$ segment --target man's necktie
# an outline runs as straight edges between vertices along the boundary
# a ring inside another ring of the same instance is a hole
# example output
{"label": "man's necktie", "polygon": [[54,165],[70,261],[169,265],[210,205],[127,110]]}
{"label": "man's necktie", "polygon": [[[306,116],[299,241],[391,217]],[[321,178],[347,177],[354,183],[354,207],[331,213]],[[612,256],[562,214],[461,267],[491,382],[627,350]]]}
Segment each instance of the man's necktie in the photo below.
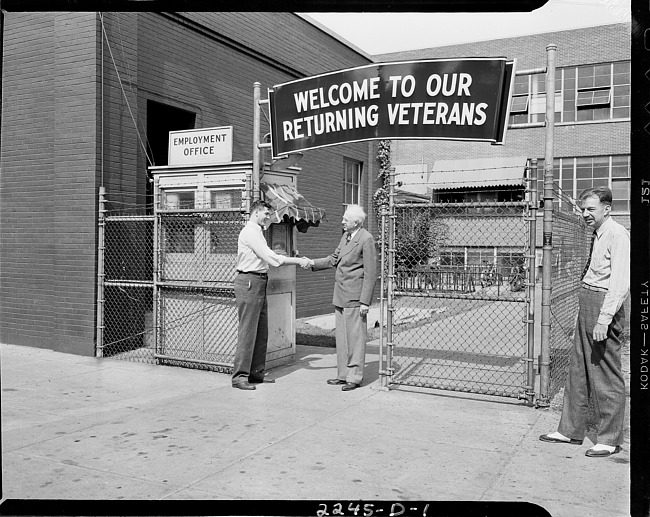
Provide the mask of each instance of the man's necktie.
{"label": "man's necktie", "polygon": [[580,278],[582,280],[586,274],[589,269],[593,250],[595,240],[596,236],[596,232],[594,231],[592,235],[589,254],[588,258]]}
{"label": "man's necktie", "polygon": [[349,244],[351,237],[351,236],[348,232],[346,235],[346,245]]}

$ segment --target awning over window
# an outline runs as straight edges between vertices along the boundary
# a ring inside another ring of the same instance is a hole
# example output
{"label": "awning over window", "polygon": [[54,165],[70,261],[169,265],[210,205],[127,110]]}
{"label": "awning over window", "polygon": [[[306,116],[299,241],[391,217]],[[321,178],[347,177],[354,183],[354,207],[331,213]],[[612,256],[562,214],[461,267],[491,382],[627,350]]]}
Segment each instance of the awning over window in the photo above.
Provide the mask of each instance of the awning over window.
{"label": "awning over window", "polygon": [[507,157],[505,158],[489,158],[458,160],[436,160],[428,179],[427,186],[435,190],[448,190],[465,188],[511,186],[525,186],[525,169],[528,158],[522,157]]}
{"label": "awning over window", "polygon": [[276,223],[281,222],[285,217],[293,219],[299,232],[305,233],[309,227],[313,226],[318,227],[321,221],[326,221],[325,210],[315,207],[308,201],[292,186],[261,182],[260,187],[265,199],[273,208],[274,212],[271,213],[271,222]]}

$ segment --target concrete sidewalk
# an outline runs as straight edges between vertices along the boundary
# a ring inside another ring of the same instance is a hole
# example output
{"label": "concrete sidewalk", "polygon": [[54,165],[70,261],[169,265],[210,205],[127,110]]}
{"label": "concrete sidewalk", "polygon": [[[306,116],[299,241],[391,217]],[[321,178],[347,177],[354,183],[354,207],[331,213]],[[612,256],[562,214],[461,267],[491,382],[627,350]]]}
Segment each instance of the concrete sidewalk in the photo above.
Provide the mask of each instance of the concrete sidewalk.
{"label": "concrete sidewalk", "polygon": [[3,498],[66,499],[211,500],[215,499],[288,500],[514,501],[535,503],[557,517],[612,517],[629,515],[629,442],[620,454],[604,459],[586,458],[584,452],[592,445],[587,439],[582,446],[544,444],[537,439],[540,434],[555,430],[559,419],[557,411],[532,409],[515,400],[442,391],[379,390],[377,346],[369,343],[367,377],[362,388],[348,393],[324,382],[335,375],[336,352],[330,348],[300,347],[295,362],[269,372],[277,382],[258,386],[256,391],[233,390],[228,375],[204,371],[91,358],[11,345],[1,345]]}

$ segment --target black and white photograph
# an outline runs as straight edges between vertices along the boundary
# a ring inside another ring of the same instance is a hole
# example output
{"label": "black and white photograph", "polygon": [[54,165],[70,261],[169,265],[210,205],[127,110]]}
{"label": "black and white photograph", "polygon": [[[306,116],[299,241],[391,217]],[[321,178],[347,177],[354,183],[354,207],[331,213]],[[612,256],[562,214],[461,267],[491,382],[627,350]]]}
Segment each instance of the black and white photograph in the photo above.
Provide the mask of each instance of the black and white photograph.
{"label": "black and white photograph", "polygon": [[648,386],[650,172],[650,7],[635,0],[545,0],[522,2],[428,2],[397,8],[392,4],[292,3],[305,11],[216,11],[205,1],[1,1],[0,6],[0,269],[1,515],[257,515],[363,517],[503,516],[650,517]]}

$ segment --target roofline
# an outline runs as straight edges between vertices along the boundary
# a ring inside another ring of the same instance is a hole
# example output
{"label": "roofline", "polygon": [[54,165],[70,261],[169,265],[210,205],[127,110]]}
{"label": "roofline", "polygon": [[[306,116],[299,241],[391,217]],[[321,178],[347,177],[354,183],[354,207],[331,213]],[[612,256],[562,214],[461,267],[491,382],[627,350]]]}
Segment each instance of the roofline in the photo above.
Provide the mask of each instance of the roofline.
{"label": "roofline", "polygon": [[399,54],[445,48],[463,46],[476,43],[483,43],[513,39],[525,38],[549,34],[557,34],[566,32],[570,32],[597,27],[609,27],[626,25],[631,26],[631,21],[606,23],[582,26],[572,28],[548,31],[532,32],[498,38],[492,38],[477,40],[470,40],[463,42],[409,49],[405,50],[379,53],[371,56],[375,62],[379,58],[383,58]]}
{"label": "roofline", "polygon": [[328,35],[346,46],[368,60],[370,63],[374,63],[375,61],[373,57],[352,43],[342,37],[333,31],[316,20],[305,14],[301,13],[294,12],[293,14],[301,18]]}

